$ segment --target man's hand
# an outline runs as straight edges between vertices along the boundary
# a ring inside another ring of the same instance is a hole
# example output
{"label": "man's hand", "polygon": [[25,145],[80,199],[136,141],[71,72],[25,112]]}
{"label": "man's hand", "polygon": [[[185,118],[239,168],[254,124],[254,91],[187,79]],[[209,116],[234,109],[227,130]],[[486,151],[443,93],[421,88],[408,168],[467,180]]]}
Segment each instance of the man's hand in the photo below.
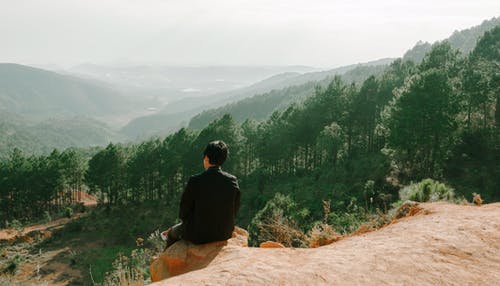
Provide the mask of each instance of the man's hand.
{"label": "man's hand", "polygon": [[169,228],[168,230],[161,232],[160,235],[162,240],[165,241],[167,240],[168,234],[170,230]]}

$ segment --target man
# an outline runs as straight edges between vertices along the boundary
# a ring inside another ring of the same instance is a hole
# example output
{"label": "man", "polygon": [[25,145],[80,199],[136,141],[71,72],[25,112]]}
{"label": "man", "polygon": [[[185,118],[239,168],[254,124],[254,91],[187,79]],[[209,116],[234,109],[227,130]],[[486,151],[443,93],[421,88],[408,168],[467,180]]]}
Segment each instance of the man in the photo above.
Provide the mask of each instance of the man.
{"label": "man", "polygon": [[204,151],[203,163],[205,170],[203,173],[190,177],[181,199],[180,205],[179,216],[182,222],[172,227],[162,234],[167,236],[167,248],[178,240],[183,239],[198,244],[224,240],[231,238],[235,223],[235,218],[240,205],[240,191],[236,177],[221,170],[221,166],[225,161],[227,157],[228,151],[227,145],[222,141],[213,141],[208,144]]}

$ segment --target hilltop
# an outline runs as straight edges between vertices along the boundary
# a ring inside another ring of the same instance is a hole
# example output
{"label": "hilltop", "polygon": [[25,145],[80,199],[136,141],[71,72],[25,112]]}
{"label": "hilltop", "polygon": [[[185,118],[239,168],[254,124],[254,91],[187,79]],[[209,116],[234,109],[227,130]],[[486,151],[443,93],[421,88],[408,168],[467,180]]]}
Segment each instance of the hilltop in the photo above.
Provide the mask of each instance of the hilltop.
{"label": "hilltop", "polygon": [[5,63],[0,63],[0,110],[31,117],[33,119],[44,119],[57,117],[81,115],[101,117],[119,114],[129,110],[132,105],[128,102],[112,87],[100,82],[87,80],[37,68],[17,64]]}
{"label": "hilltop", "polygon": [[262,249],[233,246],[224,247],[218,255],[206,268],[151,284],[156,286],[169,285],[442,285],[494,285],[500,278],[500,202],[482,206],[457,205],[443,202],[419,204],[419,210],[415,215],[397,220],[379,230],[347,237],[333,244],[313,249],[279,248]]}

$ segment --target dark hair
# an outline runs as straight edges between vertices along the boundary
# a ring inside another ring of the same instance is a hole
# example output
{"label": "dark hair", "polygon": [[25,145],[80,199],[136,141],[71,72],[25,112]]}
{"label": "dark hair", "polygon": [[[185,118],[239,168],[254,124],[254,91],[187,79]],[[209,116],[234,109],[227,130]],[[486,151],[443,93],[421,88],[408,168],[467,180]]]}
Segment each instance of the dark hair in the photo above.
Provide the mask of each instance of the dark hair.
{"label": "dark hair", "polygon": [[228,153],[228,148],[226,144],[222,141],[219,140],[208,143],[203,153],[203,155],[208,157],[210,165],[211,164],[219,166],[222,165],[225,161],[227,157]]}

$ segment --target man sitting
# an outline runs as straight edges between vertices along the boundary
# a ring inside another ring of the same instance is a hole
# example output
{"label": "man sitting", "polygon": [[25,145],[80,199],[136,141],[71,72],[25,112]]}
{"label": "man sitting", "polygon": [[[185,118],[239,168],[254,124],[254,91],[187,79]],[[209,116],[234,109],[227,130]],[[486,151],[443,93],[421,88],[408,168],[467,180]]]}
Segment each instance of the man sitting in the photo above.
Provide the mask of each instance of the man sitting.
{"label": "man sitting", "polygon": [[225,161],[227,157],[228,151],[227,145],[222,141],[213,141],[208,144],[204,151],[203,165],[206,171],[190,177],[181,198],[179,216],[182,222],[173,226],[162,234],[167,237],[167,248],[178,240],[183,239],[196,244],[201,244],[216,241],[226,240],[231,238],[235,223],[235,218],[240,205],[240,191],[236,177],[228,173],[221,170],[221,166]]}

